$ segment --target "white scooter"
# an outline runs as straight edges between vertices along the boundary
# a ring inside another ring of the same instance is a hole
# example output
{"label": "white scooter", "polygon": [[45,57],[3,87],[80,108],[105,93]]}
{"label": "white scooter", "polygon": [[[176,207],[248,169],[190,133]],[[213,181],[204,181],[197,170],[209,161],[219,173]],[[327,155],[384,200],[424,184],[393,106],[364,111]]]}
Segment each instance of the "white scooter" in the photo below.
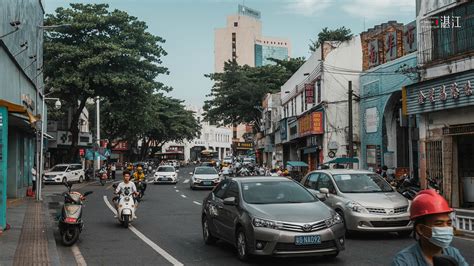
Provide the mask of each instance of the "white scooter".
{"label": "white scooter", "polygon": [[[133,194],[128,187],[119,192],[118,199],[117,220],[126,228],[128,228],[129,224],[134,220],[136,207],[136,203],[133,197]],[[116,184],[114,184],[114,187],[116,187]]]}

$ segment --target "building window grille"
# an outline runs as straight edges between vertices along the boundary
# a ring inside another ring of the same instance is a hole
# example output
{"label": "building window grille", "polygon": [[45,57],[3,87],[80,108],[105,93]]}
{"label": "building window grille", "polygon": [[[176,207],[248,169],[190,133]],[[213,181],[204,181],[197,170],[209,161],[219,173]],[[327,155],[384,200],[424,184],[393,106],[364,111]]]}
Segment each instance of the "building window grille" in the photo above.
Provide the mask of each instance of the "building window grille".
{"label": "building window grille", "polygon": [[441,139],[436,141],[430,141],[426,142],[426,160],[427,168],[426,166],[427,177],[431,179],[435,179],[440,186],[441,191],[442,189],[443,174],[442,153],[442,143]]}

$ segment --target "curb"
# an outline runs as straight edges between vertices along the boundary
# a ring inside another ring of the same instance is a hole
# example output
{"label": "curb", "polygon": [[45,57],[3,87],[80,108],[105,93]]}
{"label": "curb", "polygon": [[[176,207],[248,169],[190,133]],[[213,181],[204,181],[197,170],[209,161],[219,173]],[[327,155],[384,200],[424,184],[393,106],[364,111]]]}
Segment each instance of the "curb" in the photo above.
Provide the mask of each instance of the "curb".
{"label": "curb", "polygon": [[58,266],[62,265],[61,264],[59,259],[59,255],[58,248],[56,242],[54,233],[55,231],[55,223],[51,218],[51,216],[49,211],[48,204],[53,201],[50,201],[51,197],[46,196],[44,201],[44,206],[43,206],[46,211],[43,214],[43,218],[48,226],[47,227],[48,250],[48,251],[50,255],[50,259],[51,265]]}

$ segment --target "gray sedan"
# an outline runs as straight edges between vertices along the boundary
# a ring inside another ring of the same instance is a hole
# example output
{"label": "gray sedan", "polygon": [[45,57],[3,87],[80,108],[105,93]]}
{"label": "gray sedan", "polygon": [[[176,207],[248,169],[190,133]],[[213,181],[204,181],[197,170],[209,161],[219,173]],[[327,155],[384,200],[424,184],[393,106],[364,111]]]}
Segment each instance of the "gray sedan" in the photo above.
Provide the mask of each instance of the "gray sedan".
{"label": "gray sedan", "polygon": [[409,218],[409,208],[410,204],[408,200],[392,188],[380,175],[367,171],[340,169],[329,170],[320,170],[311,172],[300,181],[306,188],[313,189],[326,195],[325,203],[337,212],[344,218],[347,232],[356,231],[387,232],[397,232],[403,236],[410,235],[413,225]]}
{"label": "gray sedan", "polygon": [[202,227],[205,244],[214,244],[218,238],[237,246],[239,260],[246,260],[251,255],[296,256],[309,256],[320,255],[337,256],[340,251],[344,249],[344,236],[345,232],[342,218],[318,199],[315,194],[306,189],[298,183],[283,177],[243,177],[230,180],[224,180],[204,199],[202,213]]}

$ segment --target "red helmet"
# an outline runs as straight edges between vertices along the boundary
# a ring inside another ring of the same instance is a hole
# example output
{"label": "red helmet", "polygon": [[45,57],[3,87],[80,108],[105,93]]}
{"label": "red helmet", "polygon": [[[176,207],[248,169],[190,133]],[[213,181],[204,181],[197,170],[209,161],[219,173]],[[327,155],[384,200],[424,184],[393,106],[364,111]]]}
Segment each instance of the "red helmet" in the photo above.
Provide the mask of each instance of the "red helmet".
{"label": "red helmet", "polygon": [[421,190],[414,199],[411,205],[410,212],[410,219],[413,220],[423,216],[435,214],[448,213],[453,212],[453,209],[449,207],[449,205],[445,198],[440,195],[433,189]]}

